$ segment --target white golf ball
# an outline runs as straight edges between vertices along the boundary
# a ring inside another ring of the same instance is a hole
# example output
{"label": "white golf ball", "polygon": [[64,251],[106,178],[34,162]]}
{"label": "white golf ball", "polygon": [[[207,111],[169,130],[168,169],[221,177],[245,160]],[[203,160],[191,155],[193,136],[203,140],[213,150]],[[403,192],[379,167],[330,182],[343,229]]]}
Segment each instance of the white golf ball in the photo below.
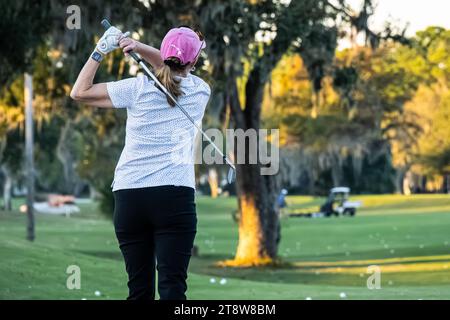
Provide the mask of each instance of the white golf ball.
{"label": "white golf ball", "polygon": [[215,278],[211,278],[210,281],[211,285],[212,284],[216,283],[216,279]]}
{"label": "white golf ball", "polygon": [[223,277],[220,281],[221,286],[222,285],[225,285],[227,282],[228,281],[224,278]]}
{"label": "white golf ball", "polygon": [[305,301],[306,300],[312,300],[312,298],[310,297],[306,297]]}
{"label": "white golf ball", "polygon": [[101,292],[97,290],[94,292],[95,296],[100,296],[101,294]]}
{"label": "white golf ball", "polygon": [[342,292],[340,294],[340,298],[344,299],[345,298],[347,297],[346,293]]}

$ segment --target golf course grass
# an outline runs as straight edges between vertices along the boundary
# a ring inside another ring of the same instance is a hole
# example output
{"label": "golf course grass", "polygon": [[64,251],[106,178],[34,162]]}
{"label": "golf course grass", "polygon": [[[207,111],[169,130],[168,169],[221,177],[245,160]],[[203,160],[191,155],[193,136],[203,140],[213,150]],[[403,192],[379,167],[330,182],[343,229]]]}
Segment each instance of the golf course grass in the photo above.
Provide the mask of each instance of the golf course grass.
{"label": "golf course grass", "polygon": [[[188,299],[421,299],[450,299],[450,195],[368,195],[351,197],[364,203],[355,217],[325,218],[282,218],[282,237],[279,251],[284,267],[238,268],[221,268],[215,266],[215,262],[233,257],[237,242],[237,226],[230,214],[236,207],[236,198],[223,198],[213,199],[201,196],[197,198],[198,224],[196,242],[200,256],[192,258],[190,265]],[[0,299],[124,299],[127,293],[124,265],[115,237],[111,221],[101,215],[94,204],[80,204],[81,212],[70,217],[36,215],[36,241],[32,243],[25,240],[25,216],[17,210],[23,199],[16,199],[14,205],[16,210],[11,213],[0,212]],[[287,199],[291,211],[315,210],[324,199],[303,196],[292,196]],[[81,290],[70,290],[66,288],[67,268],[71,265],[78,265],[81,271]],[[379,266],[381,271],[381,289],[367,289],[368,269],[372,265]]]}

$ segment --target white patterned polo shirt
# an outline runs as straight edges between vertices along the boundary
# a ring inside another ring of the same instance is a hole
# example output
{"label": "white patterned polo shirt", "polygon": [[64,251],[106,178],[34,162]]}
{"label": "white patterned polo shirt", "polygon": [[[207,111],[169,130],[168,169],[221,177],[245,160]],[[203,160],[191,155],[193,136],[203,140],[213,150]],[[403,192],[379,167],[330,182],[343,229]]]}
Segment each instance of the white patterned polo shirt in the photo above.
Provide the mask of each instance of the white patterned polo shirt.
{"label": "white patterned polo shirt", "polygon": [[[107,90],[112,103],[115,108],[126,108],[127,112],[126,133],[125,144],[117,165],[115,171],[112,187],[113,191],[124,189],[130,189],[166,185],[185,186],[195,188],[194,155],[194,142],[197,130],[177,106],[173,107],[168,104],[166,97],[160,90],[155,87],[154,81],[145,76],[138,76],[131,78],[107,83]],[[210,94],[210,88],[206,82],[190,73],[187,77],[181,77],[181,88],[184,94],[178,98],[178,102],[187,111],[197,124],[201,123]]]}

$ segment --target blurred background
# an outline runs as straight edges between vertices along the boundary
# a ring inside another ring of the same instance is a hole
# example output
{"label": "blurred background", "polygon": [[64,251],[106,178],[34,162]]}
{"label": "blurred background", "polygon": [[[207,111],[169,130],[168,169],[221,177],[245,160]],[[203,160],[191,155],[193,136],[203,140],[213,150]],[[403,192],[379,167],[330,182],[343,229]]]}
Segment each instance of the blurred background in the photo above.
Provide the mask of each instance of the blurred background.
{"label": "blurred background", "polygon": [[[126,112],[122,110],[101,110],[73,102],[68,95],[77,76],[104,31],[100,23],[104,17],[139,41],[158,47],[169,28],[186,24],[201,30],[208,43],[195,72],[211,85],[212,93],[202,128],[235,129],[279,129],[280,169],[275,176],[260,176],[261,165],[238,165],[236,184],[227,185],[225,165],[196,165],[198,232],[190,266],[188,299],[450,299],[450,90],[450,22],[446,14],[450,8],[447,0],[356,0],[172,1],[168,0],[78,1],[0,1],[0,85],[0,299],[124,299],[127,293],[125,268],[112,227],[113,201],[111,186],[114,169],[124,143]],[[136,64],[118,50],[105,58],[95,80],[105,82],[134,76],[140,72]],[[68,285],[74,275],[70,266],[80,268],[79,288]]]}

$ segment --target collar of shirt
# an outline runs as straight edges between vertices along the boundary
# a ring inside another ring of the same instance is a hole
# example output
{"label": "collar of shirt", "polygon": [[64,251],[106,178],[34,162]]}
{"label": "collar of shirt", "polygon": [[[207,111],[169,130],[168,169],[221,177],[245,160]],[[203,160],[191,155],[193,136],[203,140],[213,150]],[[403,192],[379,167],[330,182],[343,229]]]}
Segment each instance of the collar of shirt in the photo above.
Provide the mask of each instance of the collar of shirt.
{"label": "collar of shirt", "polygon": [[193,83],[192,75],[190,73],[185,77],[177,76],[173,77],[178,80],[178,79],[181,80],[181,84],[180,82],[181,87],[185,87],[186,88],[195,86],[194,81]]}

